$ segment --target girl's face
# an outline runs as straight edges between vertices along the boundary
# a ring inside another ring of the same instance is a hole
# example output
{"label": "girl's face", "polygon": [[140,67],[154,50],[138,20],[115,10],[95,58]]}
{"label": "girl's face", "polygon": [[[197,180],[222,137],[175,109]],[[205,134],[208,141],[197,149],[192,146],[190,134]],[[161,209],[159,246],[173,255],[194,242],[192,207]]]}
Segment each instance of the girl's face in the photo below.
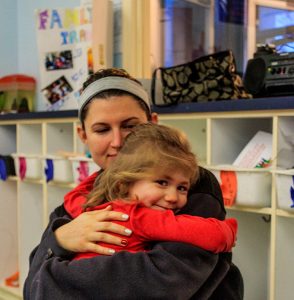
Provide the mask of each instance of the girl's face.
{"label": "girl's face", "polygon": [[175,170],[174,172],[165,172],[161,174],[158,171],[157,175],[151,176],[149,179],[139,180],[130,186],[128,198],[132,199],[136,199],[145,205],[145,206],[153,209],[162,210],[170,209],[176,212],[181,208],[187,203],[187,196],[190,185],[189,177],[184,174],[186,173],[179,170]]}
{"label": "girl's face", "polygon": [[[84,124],[85,129],[78,127],[78,133],[82,141],[87,145],[95,163],[103,169],[107,168],[111,162],[111,161],[115,159],[122,145],[124,139],[137,124],[148,122],[146,114],[135,99],[131,96],[113,96],[107,99],[94,99],[89,105],[88,112]],[[157,122],[157,115],[152,113],[152,122]]]}

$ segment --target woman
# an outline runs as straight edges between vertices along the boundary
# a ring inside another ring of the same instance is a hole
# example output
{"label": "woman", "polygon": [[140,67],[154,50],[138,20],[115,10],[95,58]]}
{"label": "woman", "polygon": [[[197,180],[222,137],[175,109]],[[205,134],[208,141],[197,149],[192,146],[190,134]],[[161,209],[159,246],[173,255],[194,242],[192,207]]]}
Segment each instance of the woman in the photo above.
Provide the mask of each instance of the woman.
{"label": "woman", "polygon": [[[25,283],[24,299],[172,299],[243,299],[243,281],[239,271],[232,263],[230,254],[212,254],[196,247],[181,243],[167,242],[155,243],[149,252],[130,253],[123,251],[112,256],[111,244],[123,245],[124,236],[132,234],[129,229],[110,221],[115,220],[123,220],[127,217],[122,213],[111,211],[111,206],[102,211],[85,212],[72,221],[62,205],[50,215],[50,222],[39,245],[31,254],[29,273]],[[86,82],[81,96],[79,114],[81,125],[78,129],[79,136],[88,147],[96,164],[105,170],[116,157],[122,145],[123,140],[136,125],[150,121],[157,123],[157,114],[151,113],[148,96],[140,84],[124,71],[108,68],[95,74]],[[189,201],[182,213],[225,219],[225,213],[219,185],[210,172],[202,169],[200,173],[200,180],[189,190]],[[84,204],[85,197],[92,189],[96,176],[95,173],[64,197],[74,199],[78,203]],[[88,251],[108,255],[70,262],[75,253]],[[109,247],[98,246],[97,242],[109,243]],[[115,233],[123,237],[110,235]]]}

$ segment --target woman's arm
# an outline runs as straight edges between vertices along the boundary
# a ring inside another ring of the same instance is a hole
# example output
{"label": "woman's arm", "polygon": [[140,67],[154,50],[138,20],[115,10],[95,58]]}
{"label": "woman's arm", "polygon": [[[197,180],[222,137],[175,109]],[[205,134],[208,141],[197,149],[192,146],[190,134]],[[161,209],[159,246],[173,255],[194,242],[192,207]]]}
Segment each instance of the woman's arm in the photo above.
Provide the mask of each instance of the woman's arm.
{"label": "woman's arm", "polygon": [[[123,226],[128,217],[125,213],[113,211],[110,205],[105,208],[100,210],[82,213],[70,222],[60,227],[55,230],[55,236],[58,243],[62,248],[68,249],[74,252],[89,252],[98,253],[104,255],[112,255],[114,252],[110,244],[112,244],[121,246],[123,237],[131,234],[130,230]],[[120,221],[121,225],[117,224],[117,222],[111,222],[113,221]],[[111,233],[115,233],[121,236],[112,235]],[[100,244],[96,244],[99,240]],[[101,241],[104,243],[102,247]]]}
{"label": "woman's arm", "polygon": [[[114,220],[123,220],[121,213],[108,210],[98,211],[93,214],[86,214],[74,220],[69,216],[62,205],[58,207],[51,213],[50,217],[49,224],[43,234],[39,245],[34,249],[30,255],[29,261],[30,265],[29,269],[29,273],[26,279],[24,289],[24,295],[29,295],[28,293],[31,288],[32,282],[35,278],[43,264],[51,257],[55,257],[61,260],[71,260],[76,253],[74,250],[73,245],[71,251],[62,247],[58,242],[55,232],[59,229],[63,228],[68,225],[71,229],[67,231],[67,239],[72,241],[73,244],[77,249],[86,247],[86,251],[98,251],[101,255],[104,251],[108,255],[110,254],[108,250],[110,248],[100,247],[96,248],[91,246],[94,244],[95,246],[97,241],[108,241],[111,249],[111,244],[120,243],[121,239],[112,235],[107,232],[113,232],[123,235],[129,235],[124,232],[125,227],[109,221]],[[99,223],[101,229],[107,231],[98,233],[98,237],[96,225],[92,226],[93,223]],[[78,232],[86,232],[87,239],[83,238],[81,239]]]}
{"label": "woman's arm", "polygon": [[[196,247],[185,244],[164,242],[155,244],[154,248],[149,252],[143,252],[135,254],[124,252],[117,253],[113,256],[99,256],[89,259],[70,262],[72,253],[59,247],[52,229],[56,223],[69,222],[69,217],[59,209],[53,213],[50,224],[43,236],[41,243],[31,256],[29,273],[25,283],[24,294],[24,300],[61,299],[89,299],[88,295],[92,292],[92,299],[111,299],[107,295],[113,295],[113,299],[189,299],[198,293],[203,293],[203,286],[205,286],[205,295],[212,294],[228,272],[230,261],[221,260],[221,256],[206,252]],[[196,201],[191,207],[187,206],[185,213],[195,212],[199,209],[199,215],[221,218],[225,215],[220,202],[210,190],[211,185],[207,184],[207,191],[202,189],[200,194],[191,193],[201,202]],[[202,184],[205,184],[205,180],[201,180]],[[194,299],[208,299],[199,297]],[[208,282],[214,284],[205,284]],[[221,269],[219,266],[221,261]]]}
{"label": "woman's arm", "polygon": [[45,258],[39,270],[35,272],[29,286],[26,282],[26,287],[24,297],[25,300],[32,299],[44,300],[51,299],[67,300],[74,299],[119,299],[123,300],[136,299],[177,299],[182,300],[191,298],[195,291],[199,290],[205,282],[216,265],[218,260],[218,256],[188,245],[173,243],[162,243],[155,246],[149,253],[141,252],[134,254],[123,252],[118,253],[113,256],[100,256],[90,259],[86,259],[75,261],[63,260],[54,256]]}
{"label": "woman's arm", "polygon": [[[219,257],[196,247],[179,243],[157,243],[149,253],[143,252],[135,254],[125,252],[121,252],[111,256],[99,256],[94,258],[75,261],[70,262],[72,253],[64,250],[59,247],[52,232],[56,223],[68,222],[69,218],[65,214],[62,218],[62,208],[58,208],[51,218],[57,217],[47,229],[39,246],[32,254],[29,274],[25,282],[24,295],[24,300],[35,299],[91,299],[90,294],[93,299],[137,299],[188,299],[201,288],[217,265]],[[227,270],[223,269],[221,273],[225,274]]]}
{"label": "woman's arm", "polygon": [[[93,185],[98,173],[96,172],[87,178],[72,190],[64,196],[64,202],[63,207],[68,218],[75,219],[70,222],[68,222],[62,226],[56,226],[54,230],[55,237],[59,245],[63,248],[75,252],[92,252],[107,255],[113,254],[110,244],[121,245],[122,237],[118,237],[108,233],[116,233],[122,236],[127,236],[130,234],[124,226],[111,222],[114,220],[126,221],[129,217],[124,214],[112,211],[111,205],[103,210],[83,213],[83,205],[86,201],[85,196],[93,189]],[[106,243],[104,247],[96,243],[100,241]],[[108,242],[109,247],[106,246]]]}

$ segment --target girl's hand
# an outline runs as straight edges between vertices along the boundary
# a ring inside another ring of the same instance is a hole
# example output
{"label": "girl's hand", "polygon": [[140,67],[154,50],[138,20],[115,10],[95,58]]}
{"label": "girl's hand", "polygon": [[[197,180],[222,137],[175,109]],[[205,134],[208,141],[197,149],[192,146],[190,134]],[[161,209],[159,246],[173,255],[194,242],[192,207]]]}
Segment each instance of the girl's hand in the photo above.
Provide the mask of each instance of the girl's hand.
{"label": "girl's hand", "polygon": [[109,234],[111,232],[124,236],[128,236],[133,232],[123,226],[110,221],[117,220],[124,221],[128,219],[128,215],[118,212],[112,211],[112,207],[109,206],[102,210],[85,212],[70,222],[56,229],[55,234],[58,244],[65,249],[74,252],[92,252],[104,255],[111,255],[115,252],[110,248],[106,248],[98,245],[97,242],[101,242],[118,245],[122,245],[122,238]]}

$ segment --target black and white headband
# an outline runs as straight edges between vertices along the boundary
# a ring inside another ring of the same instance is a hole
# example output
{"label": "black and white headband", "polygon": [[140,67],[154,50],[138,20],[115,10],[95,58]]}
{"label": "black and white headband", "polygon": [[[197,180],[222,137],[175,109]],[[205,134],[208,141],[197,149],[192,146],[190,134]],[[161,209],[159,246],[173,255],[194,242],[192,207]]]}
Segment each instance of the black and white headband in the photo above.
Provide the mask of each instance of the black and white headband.
{"label": "black and white headband", "polygon": [[79,99],[79,118],[81,121],[81,113],[85,107],[94,96],[101,92],[112,89],[116,89],[128,92],[134,95],[143,100],[149,109],[151,111],[149,97],[147,92],[142,85],[134,81],[124,77],[114,76],[108,76],[110,77],[105,77],[97,80],[93,82],[85,88],[81,95]]}

